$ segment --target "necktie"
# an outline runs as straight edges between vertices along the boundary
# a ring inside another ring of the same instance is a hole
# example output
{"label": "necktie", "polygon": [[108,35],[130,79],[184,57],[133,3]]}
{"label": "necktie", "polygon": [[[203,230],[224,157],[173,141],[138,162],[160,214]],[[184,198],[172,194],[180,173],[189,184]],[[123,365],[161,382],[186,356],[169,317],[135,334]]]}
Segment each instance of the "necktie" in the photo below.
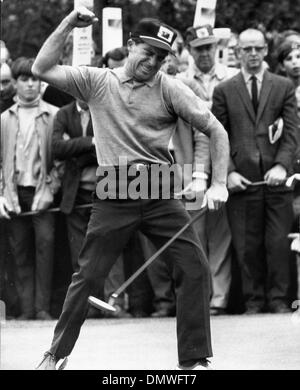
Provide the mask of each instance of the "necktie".
{"label": "necktie", "polygon": [[253,106],[255,113],[257,113],[258,101],[258,94],[257,83],[257,79],[255,75],[251,76],[252,83],[251,87],[252,99]]}

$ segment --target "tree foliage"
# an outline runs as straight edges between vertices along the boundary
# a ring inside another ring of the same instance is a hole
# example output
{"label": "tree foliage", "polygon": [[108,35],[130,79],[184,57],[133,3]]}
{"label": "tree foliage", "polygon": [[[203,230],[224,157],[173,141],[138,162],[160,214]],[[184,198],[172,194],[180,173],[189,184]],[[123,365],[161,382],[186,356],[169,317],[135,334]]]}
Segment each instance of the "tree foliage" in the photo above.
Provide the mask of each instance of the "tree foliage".
{"label": "tree foliage", "polygon": [[73,7],[73,0],[4,0],[2,4],[2,26],[1,39],[4,40],[13,58],[17,57],[21,55],[28,56],[34,56],[43,42],[50,34],[61,20]]}
{"label": "tree foliage", "polygon": [[[4,40],[13,58],[22,55],[35,56],[41,45],[62,19],[73,7],[73,0],[4,0],[2,4],[2,30],[1,39]],[[216,12],[216,27],[229,27],[237,33],[250,26],[263,26],[269,31],[281,31],[292,28],[300,31],[300,0],[218,0]],[[142,17],[158,17],[165,22],[171,25],[183,33],[193,22],[196,4],[196,0],[94,0],[95,8],[101,18],[100,11],[104,6],[121,7],[123,12],[124,38],[125,43],[134,24]],[[101,53],[101,23],[94,28],[94,39]]]}
{"label": "tree foliage", "polygon": [[217,0],[216,17],[216,27],[229,27],[238,32],[240,32],[246,28],[253,27],[264,26],[266,31],[278,31],[280,32],[287,29],[294,29],[300,31],[300,0],[281,0],[279,1],[273,0]]}

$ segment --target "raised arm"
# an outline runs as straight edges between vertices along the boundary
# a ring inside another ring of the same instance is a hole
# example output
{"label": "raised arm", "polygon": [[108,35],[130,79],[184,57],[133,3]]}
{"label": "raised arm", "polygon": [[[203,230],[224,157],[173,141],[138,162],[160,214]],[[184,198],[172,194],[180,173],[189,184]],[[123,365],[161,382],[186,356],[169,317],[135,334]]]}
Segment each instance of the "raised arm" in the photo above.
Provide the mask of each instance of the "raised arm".
{"label": "raised arm", "polygon": [[70,111],[68,114],[67,108],[61,108],[58,112],[54,121],[53,127],[52,144],[53,153],[55,158],[62,160],[66,160],[74,157],[78,157],[77,158],[86,153],[90,153],[95,151],[95,149],[92,136],[85,136],[70,138],[69,133],[71,126],[75,127],[75,120],[71,121],[70,119]]}
{"label": "raised arm", "polygon": [[32,73],[37,77],[58,88],[64,88],[66,85],[66,66],[58,65],[59,60],[61,56],[65,42],[70,32],[76,27],[86,27],[98,21],[93,12],[84,7],[80,7],[77,9],[72,11],[69,15],[65,17],[55,31],[50,36],[43,45],[37,56],[37,57],[32,67]]}

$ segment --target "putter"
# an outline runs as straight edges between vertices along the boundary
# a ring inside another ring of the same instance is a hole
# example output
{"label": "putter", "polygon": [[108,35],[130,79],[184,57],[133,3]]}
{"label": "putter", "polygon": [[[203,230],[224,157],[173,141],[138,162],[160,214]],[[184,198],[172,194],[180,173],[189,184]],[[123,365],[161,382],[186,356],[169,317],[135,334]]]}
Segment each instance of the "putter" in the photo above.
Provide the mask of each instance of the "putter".
{"label": "putter", "polygon": [[[22,217],[33,216],[43,213],[50,213],[59,212],[62,210],[58,207],[54,208],[52,208],[43,210],[31,211],[22,212],[21,214],[17,214],[13,212],[9,212],[10,217],[13,218],[18,218]],[[92,208],[93,204],[91,203],[89,204],[85,204],[74,207],[74,209],[81,209]]]}
{"label": "putter", "polygon": [[101,309],[108,312],[115,312],[117,311],[115,307],[114,306],[99,299],[95,297],[91,296],[89,296],[88,301],[91,305],[98,309]]}
{"label": "putter", "polygon": [[268,182],[264,181],[259,181],[255,182],[252,182],[247,185],[251,186],[257,186],[264,185]]}
{"label": "putter", "polygon": [[[292,184],[294,180],[300,180],[300,174],[294,174],[285,180],[285,185],[288,187],[290,187]],[[250,184],[247,185],[252,186],[259,186],[267,184],[267,181],[259,181],[255,182],[251,182]]]}
{"label": "putter", "polygon": [[154,261],[158,258],[160,254],[168,248],[183,232],[197,220],[205,213],[207,209],[206,202],[206,197],[199,212],[192,217],[190,221],[185,224],[181,229],[154,254],[134,273],[111,295],[107,303],[93,296],[89,296],[88,302],[96,308],[105,311],[112,312],[116,312],[116,308],[114,307],[116,300],[138,276]]}

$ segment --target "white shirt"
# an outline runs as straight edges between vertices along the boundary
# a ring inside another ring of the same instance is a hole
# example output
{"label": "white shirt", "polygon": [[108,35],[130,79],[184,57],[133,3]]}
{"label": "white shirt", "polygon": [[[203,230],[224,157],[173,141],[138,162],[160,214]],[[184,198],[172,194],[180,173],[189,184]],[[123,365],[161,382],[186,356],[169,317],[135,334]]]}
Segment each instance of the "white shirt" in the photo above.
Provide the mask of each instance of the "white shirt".
{"label": "white shirt", "polygon": [[83,137],[86,137],[87,133],[87,129],[90,118],[90,113],[89,109],[85,110],[81,108],[79,104],[76,101],[76,106],[78,111],[80,115],[81,124],[83,135]]}
{"label": "white shirt", "polygon": [[[254,75],[249,73],[243,68],[241,70],[243,76],[251,99],[252,99],[252,91],[251,93],[252,82],[251,77]],[[262,83],[265,69],[263,67],[258,73],[254,74],[257,80],[257,85],[258,97],[259,99],[261,89],[262,87]]]}
{"label": "white shirt", "polygon": [[[96,181],[96,171],[97,167],[95,166],[87,166],[82,169],[81,177],[80,182],[80,187],[85,189],[88,190],[93,190],[95,189]],[[83,134],[82,136],[85,137],[87,136],[87,129],[90,119],[90,113],[89,109],[85,110],[81,108],[77,101],[76,103],[77,111],[79,112],[80,116],[81,125]]]}
{"label": "white shirt", "polygon": [[194,79],[198,86],[198,96],[207,103],[208,108],[211,109],[212,105],[212,100],[214,88],[221,82],[236,75],[239,71],[239,69],[231,68],[217,62],[208,73],[202,73],[193,61],[185,72],[181,73],[178,78],[185,78],[189,80],[193,80]]}
{"label": "white shirt", "polygon": [[19,119],[19,128],[16,147],[16,162],[17,184],[21,186],[31,186],[36,187],[41,167],[40,146],[38,134],[36,130],[36,117],[38,110],[38,106],[33,107],[19,107],[18,111]]}

